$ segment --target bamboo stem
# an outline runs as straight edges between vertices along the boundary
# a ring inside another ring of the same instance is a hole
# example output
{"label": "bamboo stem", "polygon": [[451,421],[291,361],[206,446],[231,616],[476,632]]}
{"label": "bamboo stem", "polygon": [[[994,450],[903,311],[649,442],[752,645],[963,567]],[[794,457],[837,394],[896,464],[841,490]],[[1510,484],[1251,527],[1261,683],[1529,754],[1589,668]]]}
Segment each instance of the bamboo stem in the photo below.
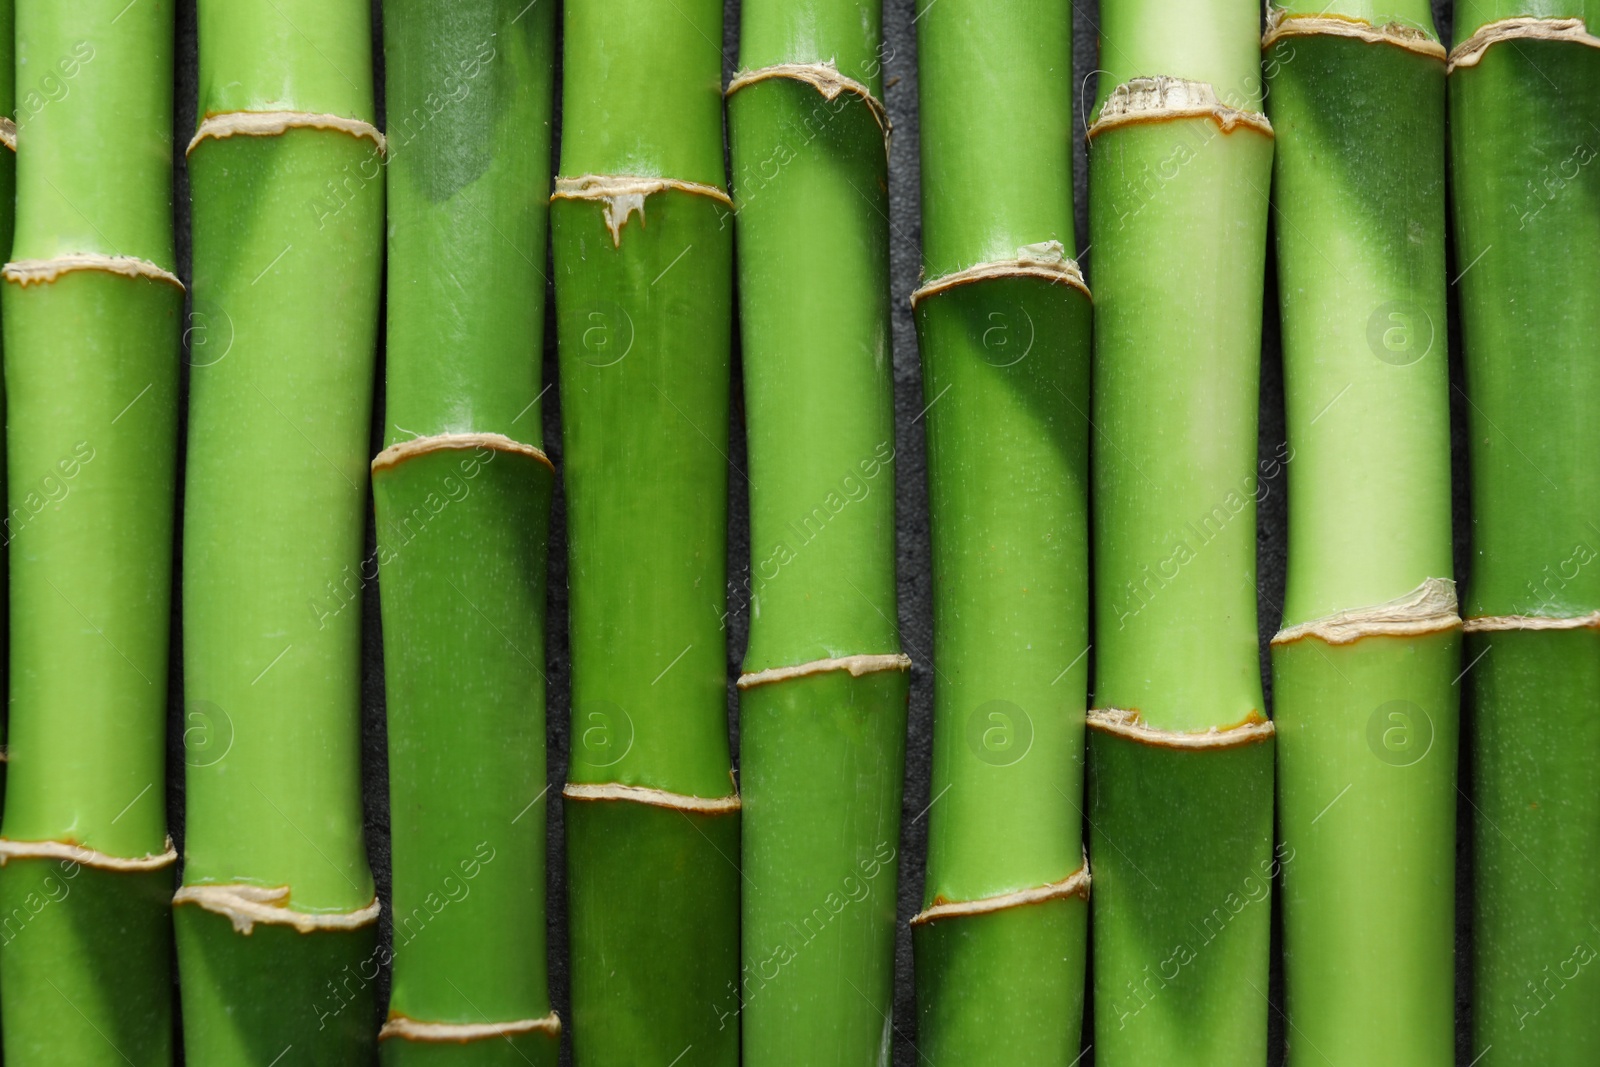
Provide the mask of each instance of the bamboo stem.
{"label": "bamboo stem", "polygon": [[731,1067],[738,1059],[739,800],[729,773],[725,643],[728,401],[731,351],[731,205],[724,188],[720,83],[722,7],[718,0],[569,0],[564,9],[564,105],[561,162],[551,209],[569,524],[573,744],[565,793],[574,1060],[583,1065],[667,1064],[678,1058]]}
{"label": "bamboo stem", "polygon": [[382,137],[374,127],[369,5],[352,0],[202,0],[198,9],[202,122],[190,144],[195,308],[209,322],[206,352],[193,363],[185,512],[184,587],[186,709],[206,730],[187,730],[186,859],[176,912],[186,1058],[193,1063],[268,1063],[285,1054],[310,1062],[356,1062],[372,1055],[377,904],[363,844],[360,787],[360,590],[371,396],[383,226]]}
{"label": "bamboo stem", "polygon": [[1599,885],[1593,875],[1600,853],[1600,613],[1600,479],[1587,448],[1600,398],[1600,366],[1592,356],[1600,321],[1596,282],[1600,241],[1600,138],[1600,4],[1467,0],[1457,6],[1450,78],[1452,180],[1471,449],[1474,557],[1465,609],[1469,671],[1474,824],[1473,1053],[1505,1066],[1590,1062],[1600,1056]]}
{"label": "bamboo stem", "polygon": [[555,1064],[561,1024],[550,1009],[545,956],[545,777],[544,656],[545,570],[553,469],[539,447],[539,405],[555,29],[553,5],[511,0],[386,0],[384,26],[389,112],[387,446],[373,463],[383,607],[394,884],[394,981],[381,1047],[385,1064]]}
{"label": "bamboo stem", "polygon": [[167,908],[176,858],[164,825],[165,735],[182,285],[176,279],[171,210],[172,8],[160,3],[125,12],[114,0],[24,1],[14,13],[22,105],[17,184],[20,222],[4,273],[10,585],[12,611],[9,775],[0,856],[0,993],[6,1062],[16,1064],[157,1064],[171,1062],[170,915]]}
{"label": "bamboo stem", "polygon": [[936,1063],[1067,1065],[1080,1054],[1089,883],[1081,827],[1088,628],[1087,428],[1091,302],[1069,250],[1073,248],[1071,10],[1026,0],[931,0],[918,9],[926,282],[914,298],[924,363],[935,580],[935,730],[928,869],[916,934],[920,1048]]}
{"label": "bamboo stem", "polygon": [[888,281],[887,121],[881,98],[880,2],[751,0],[742,7],[740,70],[728,88],[740,270],[741,325],[751,489],[751,634],[740,681],[743,818],[743,1062],[760,1065],[865,1063],[877,1060],[893,998],[895,904],[909,662],[900,652],[895,595],[894,439]]}
{"label": "bamboo stem", "polygon": [[1256,404],[1271,128],[1260,112],[1258,8],[1236,0],[1171,5],[1150,0],[1108,0],[1102,7],[1100,98],[1089,132],[1096,319],[1094,399],[1096,511],[1097,689],[1090,719],[1089,815],[1094,869],[1095,1057],[1103,1065],[1230,1065],[1264,1061],[1272,851],[1272,726],[1263,719],[1255,620]]}
{"label": "bamboo stem", "polygon": [[1371,18],[1366,3],[1272,8],[1265,43],[1277,146],[1274,194],[1291,470],[1289,571],[1283,626],[1273,645],[1279,762],[1279,830],[1285,855],[1283,902],[1290,1064],[1446,1067],[1454,1062],[1454,871],[1460,627],[1453,584],[1444,245],[1444,50],[1435,37],[1428,3],[1416,0]]}

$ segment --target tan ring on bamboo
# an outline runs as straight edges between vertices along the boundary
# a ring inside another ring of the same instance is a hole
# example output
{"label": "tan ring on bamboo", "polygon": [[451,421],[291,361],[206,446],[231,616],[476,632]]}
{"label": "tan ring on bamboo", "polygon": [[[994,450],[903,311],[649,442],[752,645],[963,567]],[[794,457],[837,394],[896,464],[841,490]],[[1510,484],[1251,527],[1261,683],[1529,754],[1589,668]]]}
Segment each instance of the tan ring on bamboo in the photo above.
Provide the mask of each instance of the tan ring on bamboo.
{"label": "tan ring on bamboo", "polygon": [[251,933],[255,924],[292,926],[300,933],[355,930],[376,922],[382,907],[376,897],[368,905],[350,912],[312,913],[293,911],[286,906],[290,893],[290,887],[265,887],[242,884],[200,884],[182,886],[173,897],[173,905],[193,904],[228,918],[237,932],[247,935]]}
{"label": "tan ring on bamboo", "polygon": [[1087,857],[1083,865],[1065,880],[1058,882],[972,901],[940,902],[930,906],[910,920],[910,925],[915,926],[952,918],[990,914],[1004,910],[1056,900],[1076,897],[1086,900],[1090,897],[1091,880]]}
{"label": "tan ring on bamboo", "polygon": [[1559,618],[1554,617],[1518,615],[1477,617],[1467,619],[1464,624],[1464,631],[1470,633],[1544,630],[1548,631],[1557,630],[1600,629],[1600,610],[1579,616]]}
{"label": "tan ring on bamboo", "polygon": [[1375,25],[1367,20],[1332,13],[1312,14],[1293,14],[1282,8],[1271,7],[1268,11],[1267,27],[1262,39],[1263,51],[1282,38],[1298,36],[1336,36],[1356,39],[1368,43],[1388,44],[1426,57],[1444,60],[1447,54],[1443,45],[1422,28],[1397,22]]}
{"label": "tan ring on bamboo", "polygon": [[1307,637],[1316,637],[1331,645],[1346,645],[1370,636],[1419,636],[1452,630],[1463,625],[1458,610],[1454,580],[1428,577],[1423,583],[1403,596],[1378,605],[1345,610],[1285,628],[1272,638],[1272,646],[1286,645]]}
{"label": "tan ring on bamboo", "polygon": [[17,149],[17,126],[14,120],[7,116],[0,116],[0,143],[15,153]]}
{"label": "tan ring on bamboo", "polygon": [[741,810],[741,798],[736,794],[723,797],[708,798],[674,793],[654,788],[612,783],[597,784],[569,783],[563,788],[563,797],[577,801],[625,801],[689,813],[713,815],[736,813]]}
{"label": "tan ring on bamboo", "polygon": [[268,137],[281,135],[292,129],[312,128],[343,132],[359,139],[371,139],[381,153],[386,152],[386,142],[383,133],[370,123],[363,120],[329,114],[295,111],[233,111],[209,115],[202,121],[186,149],[186,154],[191,153],[205,138],[225,139],[236,136]]}
{"label": "tan ring on bamboo", "polygon": [[1258,111],[1237,108],[1223,103],[1211,84],[1158,75],[1153,77],[1138,77],[1114,88],[1085,135],[1089,141],[1108,130],[1134,124],[1166,122],[1198,118],[1212,118],[1226,135],[1242,127],[1272,138],[1274,133],[1267,116]]}
{"label": "tan ring on bamboo", "polygon": [[914,309],[923,298],[961,286],[992,279],[1016,277],[1032,277],[1076,288],[1092,301],[1092,295],[1076,261],[1066,256],[1064,248],[1059,241],[1052,240],[1018,247],[1016,259],[985,262],[942,276],[925,283],[910,295],[910,304]]}
{"label": "tan ring on bamboo", "polygon": [[886,151],[892,130],[892,125],[885,107],[864,84],[841,73],[832,59],[819,63],[783,63],[748,71],[735,72],[725,92],[725,96],[731,96],[738,90],[752,84],[771,79],[793,80],[812,85],[830,104],[845,92],[862,99],[867,105],[884,136]]}
{"label": "tan ring on bamboo", "polygon": [[117,857],[72,843],[53,841],[19,841],[0,838],[0,866],[13,859],[50,859],[73,863],[94,869],[118,872],[139,872],[160,870],[176,863],[177,855],[172,839],[167,837],[165,851],[140,857]]}
{"label": "tan ring on bamboo", "polygon": [[742,690],[784,681],[838,671],[846,671],[858,678],[869,674],[894,671],[909,671],[913,663],[907,655],[897,654],[867,654],[821,659],[802,664],[771,668],[741,675],[736,686]]}
{"label": "tan ring on bamboo", "polygon": [[508,1039],[515,1036],[533,1033],[544,1033],[557,1038],[563,1031],[558,1015],[552,1012],[545,1017],[496,1023],[476,1023],[466,1024],[426,1022],[399,1015],[391,1015],[383,1025],[378,1036],[380,1041],[396,1038],[418,1043],[449,1043],[462,1044],[494,1038]]}
{"label": "tan ring on bamboo", "polygon": [[639,214],[642,227],[646,225],[645,200],[649,195],[669,191],[677,191],[713,199],[732,209],[733,202],[725,190],[715,186],[673,179],[639,176],[582,175],[573,177],[557,177],[550,200],[591,200],[604,202],[604,221],[613,238],[614,247],[620,247],[622,229],[635,210]]}
{"label": "tan ring on bamboo", "polygon": [[469,433],[449,433],[419,437],[388,446],[372,460],[370,466],[373,473],[398,466],[407,459],[440,451],[462,451],[484,449],[525,456],[532,459],[553,471],[553,465],[543,450],[497,433],[473,432]]}
{"label": "tan ring on bamboo", "polygon": [[185,290],[183,283],[175,274],[149,261],[137,257],[91,253],[69,253],[54,258],[17,260],[7,263],[0,272],[6,281],[13,282],[25,287],[31,284],[45,284],[53,282],[63,275],[78,271],[92,270],[134,278],[146,278],[171,284],[181,291]]}
{"label": "tan ring on bamboo", "polygon": [[1456,68],[1476,66],[1492,45],[1509,40],[1537,40],[1573,43],[1592,48],[1600,48],[1600,39],[1590,34],[1583,18],[1555,18],[1515,17],[1486,23],[1451,51],[1446,72],[1453,72]]}
{"label": "tan ring on bamboo", "polygon": [[1226,749],[1266,741],[1275,736],[1274,724],[1254,710],[1239,724],[1195,732],[1166,731],[1146,725],[1137,711],[1113,708],[1092,709],[1087,715],[1087,725],[1092,729],[1120,736],[1151,747],[1187,750]]}

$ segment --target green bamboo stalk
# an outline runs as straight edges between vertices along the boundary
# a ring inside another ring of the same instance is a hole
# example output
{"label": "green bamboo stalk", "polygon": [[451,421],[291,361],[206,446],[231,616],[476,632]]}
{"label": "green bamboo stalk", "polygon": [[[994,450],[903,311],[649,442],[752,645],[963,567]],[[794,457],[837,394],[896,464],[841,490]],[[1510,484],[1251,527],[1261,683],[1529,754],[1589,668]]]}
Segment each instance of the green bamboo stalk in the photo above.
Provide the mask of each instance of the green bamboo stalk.
{"label": "green bamboo stalk", "polygon": [[1465,612],[1471,685],[1475,884],[1472,1050],[1489,1067],[1591,1062],[1600,1056],[1600,834],[1600,571],[1600,477],[1587,447],[1600,399],[1600,366],[1592,356],[1600,320],[1600,4],[1578,0],[1466,0],[1457,7],[1450,79],[1453,183],[1473,480],[1474,558]]}
{"label": "green bamboo stalk", "polygon": [[185,867],[175,911],[187,1059],[192,1063],[359,1062],[372,1056],[377,902],[363,844],[359,773],[360,608],[370,405],[381,268],[383,185],[373,109],[369,7],[358,0],[202,0],[199,7],[200,125],[190,145],[195,307],[208,321],[206,351],[193,363],[184,534],[184,606],[187,763]]}
{"label": "green bamboo stalk", "polygon": [[169,900],[176,858],[164,821],[165,735],[182,285],[176,276],[171,204],[173,6],[162,1],[126,11],[114,0],[24,1],[15,12],[16,57],[20,71],[19,226],[4,273],[10,586],[12,608],[10,765],[0,855],[0,993],[5,1059],[9,1064],[166,1064],[172,1059]]}
{"label": "green bamboo stalk", "polygon": [[1273,641],[1280,836],[1284,854],[1283,905],[1290,1064],[1445,1067],[1454,1063],[1454,872],[1460,630],[1452,573],[1450,438],[1446,339],[1444,61],[1426,1],[1295,3],[1270,9],[1265,47],[1276,148],[1274,194],[1291,474],[1289,568],[1282,630]]}
{"label": "green bamboo stalk", "polygon": [[893,1005],[896,876],[910,660],[900,654],[895,589],[894,440],[888,273],[887,120],[883,105],[878,0],[753,0],[742,7],[740,70],[728,88],[740,268],[741,322],[751,495],[751,633],[740,682],[744,873],[741,987],[744,1064],[886,1063],[885,1020]]}
{"label": "green bamboo stalk", "polygon": [[[0,0],[0,254],[8,258],[13,244],[16,164],[14,1]],[[0,648],[9,646],[9,576],[7,567],[0,565],[0,605],[6,605],[0,612]],[[0,784],[5,773],[5,717],[0,715]],[[0,657],[0,691],[9,692],[9,675],[7,657]],[[0,548],[10,544],[9,505],[0,537]],[[0,496],[5,492],[5,464],[0,456]],[[0,420],[4,420],[5,404],[3,381],[0,381]],[[3,784],[0,785],[0,813],[3,813]],[[0,318],[3,318],[3,300],[0,300]],[[0,434],[0,448],[5,435]]]}
{"label": "green bamboo stalk", "polygon": [[1083,849],[1082,812],[1088,628],[1088,447],[1090,298],[1073,260],[1071,9],[1037,0],[922,0],[918,12],[925,282],[914,299],[924,364],[935,583],[935,734],[924,911],[915,919],[920,1049],[936,1064],[1072,1065],[1080,1054],[1089,880]]}
{"label": "green bamboo stalk", "polygon": [[564,9],[564,105],[561,159],[551,210],[570,550],[573,745],[565,794],[574,1060],[580,1067],[681,1062],[730,1066],[738,1060],[739,799],[729,772],[725,653],[727,440],[732,317],[731,204],[725,192],[720,88],[722,12],[720,0],[569,0]]}
{"label": "green bamboo stalk", "polygon": [[373,463],[383,610],[393,859],[394,981],[381,1047],[385,1064],[556,1064],[560,1021],[550,1010],[545,953],[545,739],[543,663],[546,553],[554,470],[537,444],[554,54],[554,4],[511,0],[386,0],[384,11],[389,141],[387,446]]}
{"label": "green bamboo stalk", "polygon": [[1094,900],[1095,1058],[1102,1067],[1260,1063],[1266,1057],[1267,975],[1272,857],[1272,725],[1264,719],[1256,634],[1255,545],[1257,386],[1271,130],[1260,110],[1258,8],[1245,0],[1205,0],[1179,5],[1149,0],[1107,0],[1102,6],[1100,98],[1090,129],[1090,182],[1096,316],[1094,401],[1097,691],[1089,720],[1091,853],[1096,857]]}

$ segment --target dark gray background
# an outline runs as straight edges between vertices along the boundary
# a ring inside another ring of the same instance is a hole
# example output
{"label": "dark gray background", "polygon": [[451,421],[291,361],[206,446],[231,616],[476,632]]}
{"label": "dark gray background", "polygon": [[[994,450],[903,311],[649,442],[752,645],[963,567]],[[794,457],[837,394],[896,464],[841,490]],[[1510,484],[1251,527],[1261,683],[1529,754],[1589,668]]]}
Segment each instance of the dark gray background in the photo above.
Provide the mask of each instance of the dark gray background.
{"label": "dark gray background", "polygon": [[[898,467],[897,486],[900,615],[903,645],[913,662],[900,875],[894,1065],[904,1067],[919,1064],[908,921],[920,908],[927,822],[918,817],[929,802],[932,684],[931,585],[924,440],[918,417],[925,406],[909,300],[921,270],[914,0],[886,0],[884,15],[885,96],[894,127],[890,164],[894,353]],[[364,589],[364,784],[368,851],[385,905],[382,933],[388,939],[389,844],[382,655],[376,585]],[[548,668],[550,797],[558,797],[566,774],[569,669],[566,631],[565,502],[558,483],[551,542]],[[1265,644],[1279,623],[1285,575],[1285,487],[1282,476],[1263,489],[1258,519],[1260,629],[1264,680],[1271,691]],[[194,0],[178,4],[178,97],[174,154],[181,273],[189,278],[188,189],[182,149],[195,125],[197,77]],[[1074,8],[1076,82],[1079,89],[1075,194],[1079,253],[1088,243],[1082,116],[1095,88],[1098,0],[1061,0]],[[1271,456],[1285,438],[1274,268],[1269,251],[1262,357],[1260,454]],[[551,991],[562,1018],[569,1020],[561,804],[550,806],[549,882]],[[1457,577],[1468,577],[1464,421],[1454,290],[1452,286],[1450,334],[1456,495]],[[1467,1047],[1465,985],[1470,948],[1465,921],[1470,903],[1470,850],[1462,839],[1458,904],[1458,1064],[1465,1067],[1476,1055]],[[168,811],[175,839],[182,844],[182,678],[180,657],[173,655]],[[748,560],[748,513],[744,482],[731,478],[729,589],[743,582]],[[1275,950],[1269,1011],[1271,1065],[1283,1062],[1282,976]],[[728,665],[730,728],[738,741],[734,688],[745,643],[747,619],[741,613],[729,630]],[[560,392],[546,394],[544,443],[559,472],[562,468]],[[724,58],[725,82],[737,64],[739,0],[727,0]],[[738,380],[734,381],[732,462],[744,467],[743,406]],[[373,0],[373,37],[382,108],[381,2]],[[547,316],[545,381],[556,381],[553,316]],[[1433,0],[1440,37],[1450,40],[1451,17],[1447,0]],[[378,452],[383,421],[380,360],[379,395],[371,448]],[[1079,257],[1092,280],[1092,251]],[[174,619],[174,649],[180,648],[181,626]],[[379,990],[380,1011],[387,997],[387,975]],[[1080,1067],[1093,1065],[1093,1050],[1087,1050]],[[1462,788],[1471,790],[1464,763]],[[374,548],[369,518],[368,549]],[[1085,1025],[1086,1049],[1093,1037]]]}

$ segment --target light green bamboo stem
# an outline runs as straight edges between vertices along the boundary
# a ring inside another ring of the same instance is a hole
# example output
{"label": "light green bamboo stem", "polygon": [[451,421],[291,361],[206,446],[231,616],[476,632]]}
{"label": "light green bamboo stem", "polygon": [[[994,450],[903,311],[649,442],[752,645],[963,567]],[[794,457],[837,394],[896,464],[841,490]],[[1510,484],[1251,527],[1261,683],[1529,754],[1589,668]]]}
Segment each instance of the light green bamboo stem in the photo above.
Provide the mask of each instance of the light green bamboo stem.
{"label": "light green bamboo stem", "polygon": [[916,932],[920,1049],[935,1063],[1068,1066],[1079,1059],[1083,1004],[1088,882],[1082,839],[1083,727],[1088,667],[1087,450],[1091,300],[1073,261],[1071,10],[1031,0],[931,0],[918,8],[925,283],[915,298],[925,375],[935,587],[935,731],[928,870]]}
{"label": "light green bamboo stem", "polygon": [[193,364],[184,531],[184,662],[187,762],[185,868],[176,908],[185,1049],[189,1063],[360,1063],[372,1055],[377,904],[363,844],[360,793],[360,590],[371,397],[382,248],[383,188],[379,133],[373,128],[369,6],[357,0],[202,0],[199,6],[200,126],[189,148],[193,225],[194,305],[209,323],[205,351]]}
{"label": "light green bamboo stem", "polygon": [[386,448],[373,463],[383,610],[394,884],[394,981],[381,1046],[384,1063],[396,1066],[556,1063],[561,1025],[550,1009],[545,957],[545,807],[544,633],[546,548],[553,470],[540,448],[539,395],[555,29],[554,4],[513,0],[386,0],[384,22],[389,128]]}
{"label": "light green bamboo stem", "polygon": [[1289,571],[1283,626],[1273,646],[1282,848],[1294,857],[1282,875],[1290,1065],[1445,1067],[1454,1063],[1454,892],[1459,626],[1453,585],[1444,246],[1444,50],[1434,35],[1428,3],[1290,3],[1270,11],[1266,55],[1277,149],[1274,190],[1290,463]]}
{"label": "light green bamboo stem", "polygon": [[1108,0],[1102,7],[1100,99],[1089,134],[1095,325],[1097,689],[1090,719],[1090,817],[1094,872],[1095,1060],[1101,1067],[1235,1065],[1264,1062],[1272,852],[1272,733],[1263,716],[1255,618],[1255,503],[1263,472],[1255,465],[1257,380],[1271,131],[1260,111],[1258,11],[1248,0],[1212,0],[1176,5],[1148,0]]}
{"label": "light green bamboo stem", "polygon": [[128,11],[116,0],[23,0],[15,12],[19,107],[18,226],[4,283],[11,628],[9,775],[0,853],[0,995],[7,1064],[163,1064],[172,1062],[169,901],[176,858],[165,825],[165,735],[182,285],[176,278],[171,209],[172,5],[156,1]]}
{"label": "light green bamboo stem", "polygon": [[1524,1067],[1600,1060],[1600,792],[1600,486],[1592,445],[1600,402],[1600,364],[1594,353],[1600,318],[1600,7],[1591,0],[1465,0],[1457,5],[1450,85],[1453,200],[1472,467],[1473,561],[1465,605],[1474,817],[1473,1032],[1469,1051],[1487,1067]]}
{"label": "light green bamboo stem", "polygon": [[582,1067],[682,1062],[730,1067],[738,1061],[739,800],[728,768],[725,641],[728,406],[732,319],[731,204],[724,189],[720,82],[722,7],[718,0],[569,0],[564,9],[564,106],[561,161],[551,208],[570,551],[573,746],[565,791],[574,1061]]}

